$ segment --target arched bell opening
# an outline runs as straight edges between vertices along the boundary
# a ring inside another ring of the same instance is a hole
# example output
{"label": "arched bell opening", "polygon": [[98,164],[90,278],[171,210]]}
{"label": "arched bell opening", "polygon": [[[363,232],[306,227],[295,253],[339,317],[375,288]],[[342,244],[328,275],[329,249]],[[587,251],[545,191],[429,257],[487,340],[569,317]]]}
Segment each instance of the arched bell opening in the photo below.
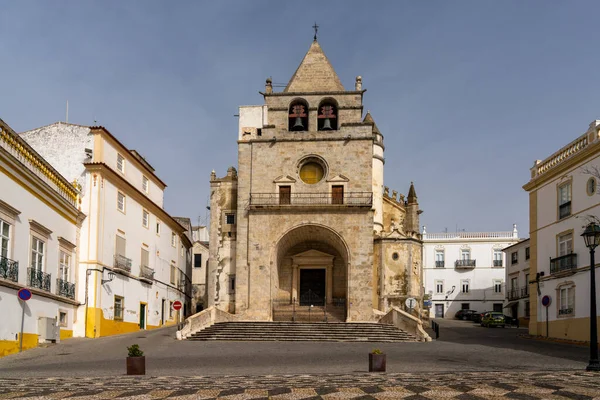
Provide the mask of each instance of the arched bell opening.
{"label": "arched bell opening", "polygon": [[277,280],[274,292],[273,311],[273,320],[283,321],[287,320],[321,322],[345,321],[347,317],[348,265],[348,250],[342,238],[332,230],[326,227],[318,225],[304,225],[291,230],[279,240],[276,248],[275,261],[277,265]]}
{"label": "arched bell opening", "polygon": [[307,131],[309,119],[308,118],[308,103],[302,99],[298,99],[293,101],[290,105],[288,116],[288,131]]}
{"label": "arched bell opening", "polygon": [[327,99],[322,101],[318,108],[318,112],[317,121],[318,119],[317,127],[319,131],[336,130],[338,129],[338,108],[336,103],[331,99]]}

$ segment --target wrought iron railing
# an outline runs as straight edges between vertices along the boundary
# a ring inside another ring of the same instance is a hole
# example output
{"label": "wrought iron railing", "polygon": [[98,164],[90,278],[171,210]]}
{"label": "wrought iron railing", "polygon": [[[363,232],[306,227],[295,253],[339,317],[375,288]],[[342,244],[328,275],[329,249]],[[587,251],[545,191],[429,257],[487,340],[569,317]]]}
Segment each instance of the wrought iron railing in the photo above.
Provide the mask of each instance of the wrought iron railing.
{"label": "wrought iron railing", "polygon": [[308,291],[300,295],[300,306],[321,306],[325,304],[325,302],[324,298],[320,296],[313,291],[312,290],[308,290]]}
{"label": "wrought iron railing", "polygon": [[445,268],[445,261],[441,261],[437,260],[439,261],[435,261],[435,267],[438,268]]}
{"label": "wrought iron railing", "polygon": [[153,280],[155,271],[153,269],[143,265],[141,265],[140,268],[140,275],[139,273],[140,278],[143,278],[149,280]]}
{"label": "wrought iron railing", "polygon": [[564,255],[550,260],[550,274],[566,271],[572,270],[577,267],[577,253],[569,253],[571,254]]}
{"label": "wrought iron railing", "polygon": [[521,290],[521,297],[529,297],[529,287],[528,285],[524,287]]}
{"label": "wrought iron railing", "polygon": [[559,219],[561,219],[571,215],[571,202],[569,201],[565,203],[564,203],[559,206]]}
{"label": "wrought iron railing", "polygon": [[476,267],[476,260],[474,259],[461,259],[455,261],[455,267],[458,268],[472,268]]}
{"label": "wrought iron railing", "polygon": [[521,290],[518,288],[513,288],[508,291],[507,292],[507,298],[509,301],[519,299],[521,295]]}
{"label": "wrought iron railing", "polygon": [[328,205],[337,206],[341,205],[352,206],[372,206],[372,192],[347,192],[342,194],[326,193],[287,193],[281,195],[277,193],[252,193],[250,196],[250,206],[313,206]]}
{"label": "wrought iron railing", "polygon": [[75,299],[75,284],[59,278],[56,281],[57,287],[56,291],[58,295],[67,297],[73,299]]}
{"label": "wrought iron railing", "polygon": [[130,273],[131,271],[132,264],[132,260],[124,256],[117,254],[114,257],[114,268],[122,270]]}
{"label": "wrought iron railing", "polygon": [[493,260],[493,266],[496,267],[502,267],[503,265],[503,260]]}
{"label": "wrought iron railing", "polygon": [[47,291],[51,291],[51,274],[49,274],[34,268],[28,268],[28,285],[32,287],[41,289]]}
{"label": "wrought iron railing", "polygon": [[6,279],[14,282],[18,282],[18,262],[4,257],[0,257],[0,278]]}

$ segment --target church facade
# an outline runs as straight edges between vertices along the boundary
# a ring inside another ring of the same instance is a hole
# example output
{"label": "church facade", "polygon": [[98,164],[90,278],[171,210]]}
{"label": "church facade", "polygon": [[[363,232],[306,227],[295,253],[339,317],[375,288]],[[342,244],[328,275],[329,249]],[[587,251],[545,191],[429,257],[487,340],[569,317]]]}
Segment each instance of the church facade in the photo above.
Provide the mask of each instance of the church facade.
{"label": "church facade", "polygon": [[[407,197],[384,187],[384,139],[369,111],[364,116],[362,78],[357,76],[353,90],[347,91],[315,38],[298,68],[282,92],[275,92],[270,78],[266,82],[263,105],[239,107],[238,170],[232,167],[219,179],[214,171],[211,175],[211,210],[207,294],[207,304],[249,320],[281,320],[290,318],[285,310],[307,307],[321,310],[342,321],[375,321],[394,306],[419,316],[422,303],[422,242],[419,230],[419,206],[412,182]],[[409,311],[404,305],[408,297],[416,298],[416,304]]]}

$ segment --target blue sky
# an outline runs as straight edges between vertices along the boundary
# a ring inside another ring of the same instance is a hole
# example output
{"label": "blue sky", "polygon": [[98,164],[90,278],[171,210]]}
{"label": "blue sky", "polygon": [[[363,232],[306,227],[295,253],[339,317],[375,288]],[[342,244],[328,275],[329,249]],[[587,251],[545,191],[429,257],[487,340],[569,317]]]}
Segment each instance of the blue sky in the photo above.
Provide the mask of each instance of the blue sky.
{"label": "blue sky", "polygon": [[517,222],[521,237],[528,237],[528,197],[523,188],[535,159],[543,159],[584,132],[592,120],[600,118],[598,87],[600,66],[597,19],[600,14],[600,1],[387,1],[310,1],[300,2],[266,1],[5,1],[0,1],[0,88],[0,117],[19,132],[65,119],[65,102],[69,100],[69,122],[87,125],[100,124],[147,158],[168,185],[164,206],[171,214],[190,217],[194,223],[205,219],[211,169],[223,177],[228,166],[236,164],[237,106],[261,103],[265,77],[272,76],[274,82],[287,82],[311,44],[315,20],[320,26],[319,41],[346,88],[352,90],[355,75],[363,76],[365,113],[369,109],[386,139],[385,184],[405,195],[413,180],[423,213],[420,221],[430,232],[461,229],[469,231],[511,230]]}

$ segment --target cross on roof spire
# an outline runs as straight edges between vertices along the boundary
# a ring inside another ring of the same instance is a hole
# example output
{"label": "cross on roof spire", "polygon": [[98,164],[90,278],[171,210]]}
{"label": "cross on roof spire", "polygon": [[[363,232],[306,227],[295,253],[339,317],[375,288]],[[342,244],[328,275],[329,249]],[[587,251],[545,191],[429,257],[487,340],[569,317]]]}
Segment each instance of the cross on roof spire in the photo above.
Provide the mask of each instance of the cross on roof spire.
{"label": "cross on roof spire", "polygon": [[315,23],[313,27],[313,28],[315,31],[314,37],[314,41],[317,41],[317,35],[319,26],[318,26],[316,22]]}

